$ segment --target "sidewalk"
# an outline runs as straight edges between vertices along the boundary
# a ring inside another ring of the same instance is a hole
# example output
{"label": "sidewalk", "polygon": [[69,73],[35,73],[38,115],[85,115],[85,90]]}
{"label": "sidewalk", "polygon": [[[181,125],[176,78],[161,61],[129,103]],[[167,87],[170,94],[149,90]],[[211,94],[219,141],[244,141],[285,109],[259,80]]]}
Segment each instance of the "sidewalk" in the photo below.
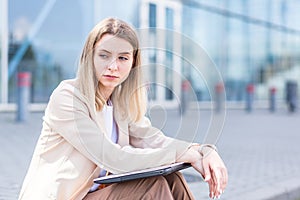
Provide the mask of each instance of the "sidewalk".
{"label": "sidewalk", "polygon": [[[300,116],[299,112],[292,114],[286,112],[286,110],[279,110],[275,113],[271,113],[267,110],[256,110],[251,113],[247,113],[243,110],[228,110],[222,134],[217,144],[219,151],[227,166],[229,173],[229,183],[227,188],[221,199],[232,200],[273,200],[277,199],[284,200],[296,200],[295,195],[300,198],[300,149],[299,145],[300,137]],[[208,190],[207,185],[200,182],[193,182],[189,184],[198,200],[207,199]],[[201,113],[201,120],[204,124],[208,124],[209,114],[205,111]],[[163,125],[168,132],[172,132],[172,123]],[[177,113],[168,113],[168,119],[172,118]],[[191,115],[185,117],[191,119],[196,116]],[[195,174],[195,170],[190,170],[189,173]],[[160,115],[154,115],[154,119]]]}
{"label": "sidewalk", "polygon": [[[221,199],[232,200],[269,200],[273,199],[290,200],[295,200],[296,196],[300,198],[300,149],[299,145],[300,137],[300,113],[289,114],[284,110],[279,110],[274,113],[269,113],[268,110],[256,110],[251,113],[247,113],[242,110],[228,110],[224,128],[217,144],[220,153],[228,168],[229,174],[229,184]],[[15,113],[0,113],[0,143],[1,149],[0,154],[1,160],[0,171],[1,169],[0,184],[0,200],[13,200],[17,199],[18,193],[27,170],[33,150],[41,129],[42,119],[43,113],[31,113],[29,122],[22,124],[15,122]],[[151,116],[155,125],[161,127],[163,122],[163,128],[166,133],[170,133],[174,132],[178,121],[178,112],[173,110],[162,113],[158,111],[151,112]],[[191,168],[183,171],[197,200],[208,199],[208,188],[196,172]],[[201,120],[204,124],[209,122],[209,113],[206,111],[201,111]],[[195,117],[192,113],[186,116],[187,121]],[[187,131],[193,131],[186,127]]]}

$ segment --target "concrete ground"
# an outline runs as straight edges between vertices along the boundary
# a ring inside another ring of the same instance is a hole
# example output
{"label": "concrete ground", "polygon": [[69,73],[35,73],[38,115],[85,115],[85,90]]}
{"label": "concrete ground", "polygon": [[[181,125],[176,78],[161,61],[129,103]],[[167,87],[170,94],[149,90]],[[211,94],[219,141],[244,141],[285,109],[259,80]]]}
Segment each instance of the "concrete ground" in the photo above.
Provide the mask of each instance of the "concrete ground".
{"label": "concrete ground", "polygon": [[[250,113],[248,113],[243,110],[227,110],[224,126],[217,142],[218,150],[224,161],[228,169],[229,175],[229,183],[227,188],[221,198],[225,200],[278,200],[296,200],[300,195],[300,149],[299,145],[300,139],[300,114],[296,112],[292,114],[288,113],[284,108],[271,114],[268,110],[255,110]],[[9,113],[0,113],[0,145],[1,149],[0,153],[1,163],[0,168],[1,172],[0,181],[0,200],[16,200],[24,177],[30,161],[33,150],[41,129],[43,112],[30,113],[30,120],[25,123],[19,123],[15,122],[15,113]],[[212,113],[206,110],[201,110],[200,113],[195,111],[189,112],[183,117],[179,115],[176,110],[170,110],[152,109],[150,115],[154,125],[164,130],[168,136],[176,133],[180,127],[187,133],[196,132],[195,140],[201,142],[207,129],[209,126]],[[191,168],[183,171],[197,200],[208,199],[208,188],[199,175]],[[195,130],[193,123],[197,117],[200,121],[199,129]],[[180,121],[185,122],[180,125]],[[179,133],[179,137],[183,137]]]}

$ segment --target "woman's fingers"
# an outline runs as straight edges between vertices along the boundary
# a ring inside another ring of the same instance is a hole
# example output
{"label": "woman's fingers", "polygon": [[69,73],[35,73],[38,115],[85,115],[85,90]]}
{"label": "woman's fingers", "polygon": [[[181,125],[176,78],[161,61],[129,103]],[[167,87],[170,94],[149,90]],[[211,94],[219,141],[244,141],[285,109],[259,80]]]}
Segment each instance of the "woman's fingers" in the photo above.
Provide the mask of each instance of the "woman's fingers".
{"label": "woman's fingers", "polygon": [[227,185],[228,181],[228,174],[226,168],[222,168],[221,170],[222,176],[221,183],[221,187],[222,193],[223,193]]}
{"label": "woman's fingers", "polygon": [[222,179],[221,175],[221,171],[220,173],[219,169],[213,169],[211,175],[212,173],[212,177],[214,181],[215,185],[214,192],[215,190],[214,194],[215,192],[216,196],[218,196],[221,190],[221,177]]}
{"label": "woman's fingers", "polygon": [[209,189],[209,196],[210,198],[214,198],[215,197],[214,190],[214,183],[212,179],[208,181]]}
{"label": "woman's fingers", "polygon": [[215,198],[220,196],[224,191],[227,185],[228,179],[228,175],[227,170],[222,160],[218,154],[217,152],[213,151],[207,155],[202,158],[202,159],[197,161],[193,163],[192,164],[195,169],[203,175],[204,181],[208,183],[209,187],[209,197],[211,198]]}
{"label": "woman's fingers", "polygon": [[209,188],[212,188],[212,191],[215,197],[219,197],[224,191],[226,187],[228,181],[228,177],[226,168],[220,167],[216,167],[218,168],[212,168],[211,173],[212,179],[214,183],[214,186]]}
{"label": "woman's fingers", "polygon": [[204,176],[204,181],[208,182],[211,178],[211,173],[209,163],[205,160],[203,160],[203,164]]}
{"label": "woman's fingers", "polygon": [[219,197],[224,191],[227,185],[228,179],[228,175],[227,170],[222,160],[216,152],[213,152],[205,158],[203,160],[203,166],[205,174],[205,181],[207,181],[209,185],[210,195],[211,198]]}

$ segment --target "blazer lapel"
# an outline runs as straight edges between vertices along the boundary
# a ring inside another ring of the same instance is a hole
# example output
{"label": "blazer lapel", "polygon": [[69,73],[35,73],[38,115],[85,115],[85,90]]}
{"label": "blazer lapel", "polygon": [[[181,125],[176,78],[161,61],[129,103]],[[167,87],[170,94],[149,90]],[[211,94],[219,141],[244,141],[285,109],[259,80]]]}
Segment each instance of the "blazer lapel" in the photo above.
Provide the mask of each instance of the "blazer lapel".
{"label": "blazer lapel", "polygon": [[102,132],[107,135],[107,133],[105,125],[105,120],[103,114],[103,112],[99,112],[95,111],[94,115],[94,119],[93,119],[96,123]]}

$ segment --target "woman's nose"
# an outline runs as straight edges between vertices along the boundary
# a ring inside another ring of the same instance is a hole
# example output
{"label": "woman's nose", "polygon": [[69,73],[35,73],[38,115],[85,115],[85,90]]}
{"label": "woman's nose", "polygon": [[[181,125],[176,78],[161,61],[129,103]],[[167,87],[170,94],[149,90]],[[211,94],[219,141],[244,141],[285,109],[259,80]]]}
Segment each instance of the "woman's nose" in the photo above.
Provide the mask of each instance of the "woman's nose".
{"label": "woman's nose", "polygon": [[113,59],[109,65],[108,66],[108,70],[114,71],[118,69],[118,66],[117,59]]}

